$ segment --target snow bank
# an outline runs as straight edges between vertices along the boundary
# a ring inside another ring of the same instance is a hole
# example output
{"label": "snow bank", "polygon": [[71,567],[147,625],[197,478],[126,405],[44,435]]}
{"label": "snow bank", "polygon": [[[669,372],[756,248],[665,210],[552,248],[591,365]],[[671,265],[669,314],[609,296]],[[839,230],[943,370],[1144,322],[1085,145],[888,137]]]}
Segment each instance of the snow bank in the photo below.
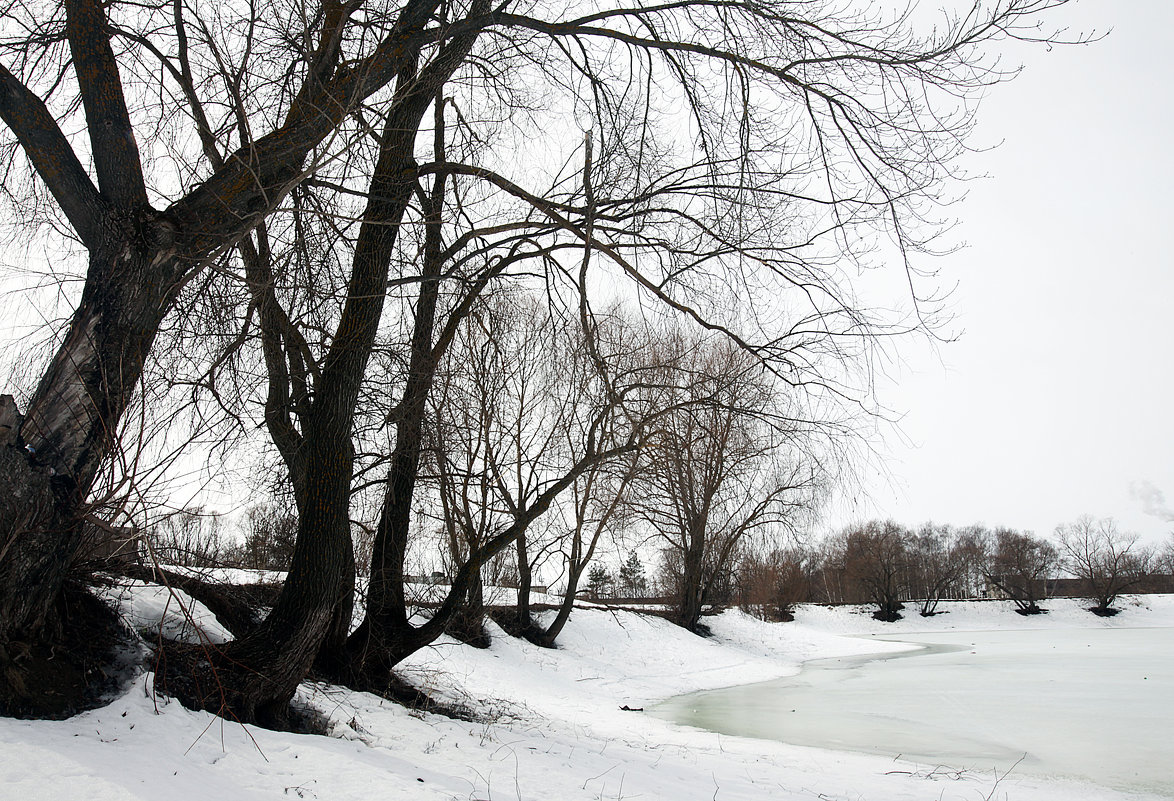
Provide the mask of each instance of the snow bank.
{"label": "snow bank", "polygon": [[164,638],[189,643],[202,642],[220,644],[230,641],[233,637],[206,607],[182,590],[139,581],[127,581],[113,587],[96,589],[96,593],[115,609],[132,628],[144,634],[146,639],[151,640],[161,633]]}
{"label": "snow bank", "polygon": [[[1011,801],[1121,801],[1145,798],[1073,783],[950,772],[868,756],[719,735],[664,722],[635,710],[670,695],[793,674],[804,659],[900,649],[907,646],[844,634],[899,634],[905,626],[963,629],[993,615],[1004,625],[998,605],[952,608],[949,615],[882,625],[850,610],[803,608],[795,624],[766,624],[732,611],[711,620],[714,637],[698,638],[661,620],[619,611],[581,609],[571,619],[556,651],[539,649],[493,629],[493,646],[481,652],[446,639],[416,655],[402,667],[405,677],[437,695],[481,709],[485,719],[473,724],[409,711],[373,696],[322,685],[304,685],[299,698],[328,717],[334,737],[298,736],[242,727],[152,696],[149,674],[110,706],[61,722],[0,720],[0,786],[4,797],[27,799],[226,801],[290,798],[367,801],[371,798],[517,801],[802,799],[896,801],[996,798]],[[1053,613],[1032,620],[1007,612],[1008,625],[1172,625],[1174,598],[1147,598],[1141,605],[1108,621],[1052,602]],[[119,607],[139,615],[160,607],[156,590],[132,584]]]}

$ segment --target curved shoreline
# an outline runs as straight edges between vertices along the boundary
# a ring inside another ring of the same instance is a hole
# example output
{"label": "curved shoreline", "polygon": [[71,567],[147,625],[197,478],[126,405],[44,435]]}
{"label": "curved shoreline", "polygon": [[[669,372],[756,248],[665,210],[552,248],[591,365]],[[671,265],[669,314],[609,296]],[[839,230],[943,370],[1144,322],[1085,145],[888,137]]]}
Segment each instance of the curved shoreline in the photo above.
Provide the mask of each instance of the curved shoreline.
{"label": "curved shoreline", "polygon": [[[906,643],[916,650],[808,660],[793,677],[677,697],[657,706],[652,713],[663,719],[731,735],[773,740],[794,745],[870,754],[966,771],[1004,772],[1015,766],[1018,772],[1088,781],[1121,790],[1149,792],[1174,799],[1174,775],[1153,743],[1169,743],[1174,735],[1174,725],[1152,715],[1151,709],[1167,709],[1174,700],[1174,636],[1149,637],[1170,628],[1151,627],[1032,630],[945,631],[889,635],[884,641]],[[912,663],[899,658],[923,657]]]}

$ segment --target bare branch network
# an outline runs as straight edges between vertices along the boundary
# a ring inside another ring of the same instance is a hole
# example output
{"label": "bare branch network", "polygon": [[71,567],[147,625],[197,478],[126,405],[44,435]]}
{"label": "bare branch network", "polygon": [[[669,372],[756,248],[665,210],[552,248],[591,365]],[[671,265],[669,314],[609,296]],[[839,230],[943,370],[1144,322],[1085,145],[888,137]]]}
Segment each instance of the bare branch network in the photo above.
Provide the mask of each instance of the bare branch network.
{"label": "bare branch network", "polygon": [[[980,94],[1015,72],[1000,65],[997,48],[1009,40],[1056,41],[1045,20],[1063,0],[977,2],[925,26],[920,15],[805,0],[638,2],[284,0],[266,5],[68,0],[7,4],[0,28],[0,106],[3,192],[12,238],[40,237],[71,257],[51,265],[67,315],[51,354],[25,374],[0,452],[0,674],[22,677],[15,653],[45,654],[62,635],[59,600],[92,526],[147,528],[162,484],[202,442],[212,473],[248,458],[297,520],[287,579],[266,620],[222,648],[160,644],[159,685],[191,705],[248,720],[282,723],[293,691],[311,668],[356,686],[386,690],[393,665],[440,634],[475,600],[483,569],[513,546],[521,585],[536,554],[559,554],[574,584],[610,527],[641,525],[681,547],[684,584],[701,587],[744,538],[792,527],[840,475],[861,420],[878,411],[869,379],[887,342],[905,333],[941,334],[943,302],[922,258],[935,251]],[[413,622],[406,567],[442,531],[454,582],[427,623]],[[356,594],[356,529],[369,580],[362,626],[348,630]],[[0,697],[5,710],[37,706],[17,680]],[[520,628],[549,645],[561,624],[536,631],[521,602]],[[870,291],[871,275],[893,276],[897,291]],[[680,616],[695,625],[692,600]]]}

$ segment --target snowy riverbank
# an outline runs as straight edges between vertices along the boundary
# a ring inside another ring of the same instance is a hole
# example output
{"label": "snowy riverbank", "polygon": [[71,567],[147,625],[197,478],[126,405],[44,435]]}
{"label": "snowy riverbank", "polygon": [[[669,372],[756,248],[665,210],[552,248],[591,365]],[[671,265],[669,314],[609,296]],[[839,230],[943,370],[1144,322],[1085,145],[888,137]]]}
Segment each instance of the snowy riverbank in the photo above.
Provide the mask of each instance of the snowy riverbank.
{"label": "snowy riverbank", "polygon": [[[108,706],[62,722],[0,720],[0,785],[6,798],[33,799],[215,801],[292,798],[346,801],[371,798],[572,801],[592,799],[843,799],[883,801],[906,799],[1114,800],[1146,798],[1075,783],[947,771],[863,755],[724,736],[678,726],[621,707],[638,708],[681,693],[794,675],[803,660],[909,648],[870,637],[953,630],[1121,627],[1174,629],[1174,595],[1122,600],[1123,612],[1110,620],[1095,617],[1070,600],[1049,601],[1047,615],[1024,618],[1003,601],[943,604],[946,614],[883,624],[852,608],[802,607],[794,624],[764,624],[733,611],[709,621],[715,636],[700,639],[663,621],[618,611],[579,610],[554,651],[539,649],[495,631],[492,648],[480,651],[445,640],[404,664],[403,676],[441,697],[479,709],[485,720],[474,724],[411,712],[375,697],[326,686],[304,686],[302,697],[329,717],[334,737],[289,735],[235,725],[152,696],[150,675],[140,677],[126,694]],[[151,605],[133,594],[123,608],[150,616]]]}

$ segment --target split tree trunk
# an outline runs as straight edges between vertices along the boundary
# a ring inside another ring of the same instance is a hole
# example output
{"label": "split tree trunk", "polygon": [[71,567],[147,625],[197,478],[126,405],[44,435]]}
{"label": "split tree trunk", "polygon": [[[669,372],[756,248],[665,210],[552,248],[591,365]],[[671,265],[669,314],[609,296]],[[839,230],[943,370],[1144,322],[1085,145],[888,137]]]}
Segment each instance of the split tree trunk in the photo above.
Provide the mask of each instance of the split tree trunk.
{"label": "split tree trunk", "polygon": [[[283,450],[298,495],[299,527],[291,570],[273,612],[255,632],[215,653],[175,647],[165,675],[168,689],[188,705],[237,718],[281,726],[286,722],[291,697],[316,661],[323,669],[347,674],[349,666],[343,638],[349,628],[355,569],[350,527],[350,492],[353,475],[353,424],[355,409],[381,318],[391,257],[417,176],[414,141],[424,114],[437,98],[441,88],[464,59],[478,35],[476,30],[454,37],[428,66],[417,72],[418,49],[403,60],[397,82],[397,94],[388,113],[354,255],[346,302],[315,388],[312,413],[303,421],[301,435],[291,432]],[[422,285],[433,293],[433,309],[437,282],[426,277]],[[401,556],[398,591],[403,593]]]}

